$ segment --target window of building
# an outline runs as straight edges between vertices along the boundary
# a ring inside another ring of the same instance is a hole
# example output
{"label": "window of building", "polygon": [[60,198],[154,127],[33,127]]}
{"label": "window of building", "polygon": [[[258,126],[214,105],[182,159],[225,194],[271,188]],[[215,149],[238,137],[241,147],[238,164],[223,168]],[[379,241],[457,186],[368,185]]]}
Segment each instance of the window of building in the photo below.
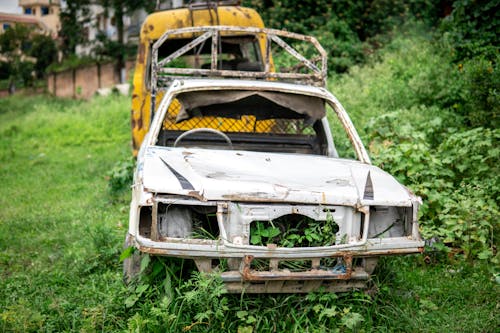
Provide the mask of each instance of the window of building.
{"label": "window of building", "polygon": [[4,31],[10,28],[10,24],[8,23],[4,23],[3,25],[3,29]]}
{"label": "window of building", "polygon": [[44,16],[49,14],[49,8],[47,7],[41,7],[41,15]]}
{"label": "window of building", "polygon": [[32,14],[32,9],[30,8],[25,8],[24,13],[28,15]]}

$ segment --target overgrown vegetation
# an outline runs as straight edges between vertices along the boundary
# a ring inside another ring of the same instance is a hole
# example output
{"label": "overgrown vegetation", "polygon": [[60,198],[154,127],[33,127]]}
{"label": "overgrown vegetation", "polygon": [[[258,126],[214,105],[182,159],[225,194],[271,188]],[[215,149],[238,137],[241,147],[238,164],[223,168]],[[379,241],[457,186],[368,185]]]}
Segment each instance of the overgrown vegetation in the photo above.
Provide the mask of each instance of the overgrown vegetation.
{"label": "overgrown vegetation", "polygon": [[286,30],[316,36],[325,49],[329,53],[328,62],[330,70],[340,73],[348,71],[351,66],[365,62],[374,51],[381,48],[390,40],[392,30],[404,22],[411,21],[422,21],[429,25],[433,25],[443,16],[450,5],[447,1],[435,2],[426,0],[396,1],[379,0],[371,1],[349,1],[345,0],[323,1],[271,0],[267,1],[259,0],[248,0],[243,3],[255,8],[261,14],[267,26],[273,28]]}
{"label": "overgrown vegetation", "polygon": [[[346,106],[358,127],[364,126],[363,138],[369,147],[374,162],[396,176],[424,199],[421,219],[422,231],[426,238],[437,237],[450,247],[441,247],[449,252],[453,248],[467,258],[489,259],[496,265],[499,261],[497,249],[500,226],[494,217],[499,215],[498,199],[500,187],[498,162],[500,133],[498,129],[498,93],[490,87],[500,78],[495,64],[489,63],[489,70],[472,60],[456,65],[453,61],[453,49],[445,41],[438,39],[431,41],[418,32],[404,37],[400,37],[393,41],[377,61],[368,66],[351,68],[351,75],[340,78],[340,84],[332,86]],[[475,76],[483,77],[483,81],[472,83]],[[352,91],[360,92],[353,96]],[[468,112],[461,111],[468,107]]]}
{"label": "overgrown vegetation", "polygon": [[[190,275],[192,263],[154,258],[144,259],[143,266],[149,272],[127,288],[123,284],[119,259],[128,217],[128,191],[118,191],[110,197],[109,176],[121,185],[130,180],[121,173],[131,166],[116,161],[127,161],[130,156],[128,98],[114,96],[86,102],[58,100],[42,97],[4,99],[0,106],[0,174],[2,181],[0,200],[0,330],[5,331],[81,331],[210,332],[231,331],[249,332],[410,331],[474,331],[493,332],[500,323],[497,315],[499,288],[490,261],[476,260],[489,245],[482,245],[469,235],[489,238],[491,234],[480,224],[449,224],[470,207],[481,210],[468,212],[470,221],[480,213],[485,221],[497,228],[493,212],[483,208],[489,189],[479,192],[473,187],[455,195],[448,184],[455,173],[469,183],[477,178],[487,184],[486,176],[494,180],[494,168],[495,130],[480,128],[462,131],[467,128],[462,116],[437,104],[411,103],[412,89],[429,89],[425,83],[417,84],[415,77],[431,77],[436,70],[423,69],[443,64],[429,40],[407,35],[398,40],[380,56],[380,62],[353,69],[350,76],[338,77],[331,81],[332,87],[352,115],[370,149],[375,161],[395,173],[422,195],[426,193],[423,226],[426,235],[439,234],[443,228],[454,238],[452,246],[469,252],[472,262],[461,261],[460,255],[449,257],[444,251],[428,252],[426,261],[423,256],[384,259],[377,271],[374,283],[379,292],[372,294],[357,292],[338,295],[319,293],[308,295],[221,295],[221,282],[216,276]],[[482,149],[475,155],[465,150],[470,144]],[[454,205],[454,211],[444,211],[437,204]],[[439,185],[451,190],[441,196]],[[446,163],[438,153],[438,149],[448,157]],[[482,143],[491,141],[493,149]],[[450,64],[449,70],[459,70]],[[463,228],[462,234],[453,228]],[[408,70],[405,76],[403,62]]]}

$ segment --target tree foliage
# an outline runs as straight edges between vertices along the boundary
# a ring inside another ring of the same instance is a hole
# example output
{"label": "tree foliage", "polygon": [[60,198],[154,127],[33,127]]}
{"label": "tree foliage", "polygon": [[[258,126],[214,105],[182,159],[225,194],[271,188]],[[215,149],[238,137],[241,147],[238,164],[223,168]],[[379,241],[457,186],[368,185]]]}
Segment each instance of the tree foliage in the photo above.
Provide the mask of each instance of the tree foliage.
{"label": "tree foliage", "polygon": [[328,1],[270,0],[266,1],[258,0],[247,0],[245,4],[257,9],[269,27],[297,32],[316,36],[329,54],[329,69],[340,73],[345,72],[353,65],[364,62],[367,55],[371,54],[373,50],[382,46],[379,35],[390,31],[408,20],[421,20],[430,25],[436,24],[443,12],[444,0],[438,3],[427,0],[397,1],[388,0],[354,1],[340,0]]}
{"label": "tree foliage", "polygon": [[67,1],[65,6],[60,13],[61,29],[59,33],[62,40],[62,52],[67,56],[75,54],[77,45],[85,43],[85,26],[90,20],[90,9],[89,11],[90,0],[73,0],[71,1]]}
{"label": "tree foliage", "polygon": [[500,14],[498,1],[484,0],[458,0],[453,2],[453,11],[447,18],[443,20],[441,27],[445,35],[445,38],[449,39],[455,50],[455,60],[469,59],[479,56],[491,61],[497,61],[499,51],[498,34],[500,30]]}
{"label": "tree foliage", "polygon": [[9,80],[9,90],[14,93],[15,88],[18,83],[28,86],[32,84],[35,78],[42,78],[45,72],[45,68],[56,59],[57,51],[55,43],[51,37],[37,33],[32,29],[23,25],[14,25],[0,35],[0,53],[5,60],[2,63],[2,78]]}
{"label": "tree foliage", "polygon": [[43,78],[48,67],[48,66],[57,61],[57,57],[58,51],[56,44],[50,36],[38,34],[32,37],[31,42],[31,49],[29,53],[33,57],[37,59],[34,67],[36,74],[37,78]]}
{"label": "tree foliage", "polygon": [[131,48],[126,45],[124,38],[125,33],[124,28],[124,17],[127,15],[131,15],[135,10],[144,9],[151,12],[154,8],[154,2],[141,0],[127,0],[123,1],[117,0],[100,0],[98,1],[104,8],[107,16],[112,11],[117,31],[117,39],[113,40],[107,37],[105,34],[101,33],[98,36],[99,43],[93,48],[97,56],[109,57],[115,59],[119,68],[124,67],[124,63],[127,56],[131,54],[135,51],[135,47]]}

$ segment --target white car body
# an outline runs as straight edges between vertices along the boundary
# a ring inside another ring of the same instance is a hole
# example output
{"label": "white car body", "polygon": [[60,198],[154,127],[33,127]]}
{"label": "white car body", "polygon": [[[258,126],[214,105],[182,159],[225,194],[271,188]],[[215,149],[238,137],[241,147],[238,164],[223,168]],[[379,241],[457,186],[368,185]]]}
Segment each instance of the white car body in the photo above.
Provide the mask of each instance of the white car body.
{"label": "white car body", "polygon": [[[380,255],[421,253],[424,245],[418,230],[417,213],[421,201],[393,177],[371,163],[366,151],[344,108],[332,94],[322,87],[269,81],[219,79],[187,79],[174,81],[165,92],[137,158],[137,167],[134,178],[128,235],[128,244],[134,245],[140,252],[158,255],[194,259],[199,270],[221,274],[229,292],[307,292],[322,287],[327,290],[340,291],[364,287]],[[327,148],[322,155],[298,153],[257,151],[238,148],[233,150],[217,146],[199,148],[195,146],[179,147],[157,145],[170,104],[178,95],[201,91],[216,93],[223,91],[257,91],[308,96],[320,99],[332,109],[346,132],[357,156],[357,160],[339,159],[326,117],[319,119]],[[274,244],[253,245],[250,241],[254,221],[271,221],[287,215],[298,215],[322,222],[332,217],[338,227],[336,242],[322,246],[285,247]],[[212,212],[216,217],[216,236],[212,239],[190,237],[191,227],[188,222],[174,222],[190,219],[193,213],[183,213],[193,207],[197,211]],[[299,260],[310,263],[309,268],[298,271],[282,268],[280,261]],[[324,267],[323,259],[338,258],[339,267]],[[255,259],[266,260],[267,269],[255,269],[252,263]],[[217,262],[227,258],[227,266],[223,271]],[[169,206],[175,208],[168,213]]]}

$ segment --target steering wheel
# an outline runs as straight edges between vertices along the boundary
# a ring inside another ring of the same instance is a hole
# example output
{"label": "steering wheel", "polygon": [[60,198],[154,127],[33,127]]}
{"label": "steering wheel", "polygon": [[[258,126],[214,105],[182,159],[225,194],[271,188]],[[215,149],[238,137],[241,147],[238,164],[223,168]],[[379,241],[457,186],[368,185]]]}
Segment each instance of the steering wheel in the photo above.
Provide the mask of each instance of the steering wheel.
{"label": "steering wheel", "polygon": [[184,138],[189,135],[196,133],[202,132],[206,132],[218,135],[222,137],[228,144],[231,149],[233,149],[233,146],[231,141],[229,137],[224,133],[222,131],[210,128],[196,128],[187,131],[178,136],[173,145],[173,147],[177,147],[177,144]]}

